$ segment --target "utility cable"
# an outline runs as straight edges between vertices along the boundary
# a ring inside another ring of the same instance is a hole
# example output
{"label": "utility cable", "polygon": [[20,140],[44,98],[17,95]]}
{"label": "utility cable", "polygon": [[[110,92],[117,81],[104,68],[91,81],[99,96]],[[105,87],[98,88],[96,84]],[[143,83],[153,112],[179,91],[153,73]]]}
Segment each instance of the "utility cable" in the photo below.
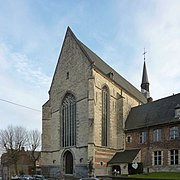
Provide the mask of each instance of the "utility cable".
{"label": "utility cable", "polygon": [[0,99],[0,101],[1,101],[12,104],[18,106],[29,109],[34,111],[41,112],[41,111],[30,107],[19,104],[15,103],[14,102],[2,99]]}

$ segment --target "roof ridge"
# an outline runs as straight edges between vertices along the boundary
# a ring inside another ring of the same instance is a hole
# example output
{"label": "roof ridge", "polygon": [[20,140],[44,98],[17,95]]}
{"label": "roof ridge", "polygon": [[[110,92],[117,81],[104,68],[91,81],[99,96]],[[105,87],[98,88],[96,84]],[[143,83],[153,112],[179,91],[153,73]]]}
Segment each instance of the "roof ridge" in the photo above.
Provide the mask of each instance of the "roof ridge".
{"label": "roof ridge", "polygon": [[115,75],[116,75],[115,79],[112,80],[115,82],[126,91],[131,95],[138,99],[140,101],[144,103],[146,102],[146,98],[144,96],[138,89],[122,76],[115,70],[103,60],[95,53],[83,43],[78,39],[70,28],[68,25],[67,32],[69,31],[74,39],[77,43],[84,54],[87,57],[91,64],[92,64],[104,74],[106,75],[112,71],[116,73]]}
{"label": "roof ridge", "polygon": [[[172,98],[176,96],[179,96],[180,94],[180,93],[176,93],[178,94],[175,94],[161,98],[148,103],[142,105],[145,106],[149,106],[150,104],[154,104],[159,102],[162,101],[166,100],[170,98]],[[139,108],[142,106],[136,106],[131,109],[134,109]]]}
{"label": "roof ridge", "polygon": [[67,32],[69,31],[76,42],[79,46],[80,48],[88,59],[92,64],[93,62],[87,53],[84,49],[81,44],[83,44],[76,36],[73,32],[69,26],[68,25]]}
{"label": "roof ridge", "polygon": [[[74,39],[77,44],[89,61],[91,63],[92,67],[94,67],[101,71],[102,73],[108,77],[107,74],[113,71],[114,73],[114,78],[111,79],[130,95],[137,99],[139,101],[143,103],[146,103],[147,101],[145,97],[143,95],[138,89],[122,76],[115,70],[103,60],[95,53],[80,41],[73,32],[69,26],[68,25],[67,29],[63,43],[60,54],[58,60],[58,62],[55,69],[55,74],[56,72],[60,57],[61,57],[62,50],[64,46],[65,40],[66,39],[68,34]],[[53,78],[54,80],[54,75]],[[52,84],[51,85],[52,87]],[[50,88],[51,90],[51,87]]]}

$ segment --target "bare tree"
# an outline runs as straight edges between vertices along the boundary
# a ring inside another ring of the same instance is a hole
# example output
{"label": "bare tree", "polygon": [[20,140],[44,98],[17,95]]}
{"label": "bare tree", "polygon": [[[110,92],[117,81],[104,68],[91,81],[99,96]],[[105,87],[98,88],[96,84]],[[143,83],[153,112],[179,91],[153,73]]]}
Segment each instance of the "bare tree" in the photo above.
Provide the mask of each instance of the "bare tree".
{"label": "bare tree", "polygon": [[3,130],[0,130],[0,147],[6,151],[7,155],[5,159],[6,164],[9,165],[14,165],[14,170],[16,174],[18,173],[17,168],[17,162],[19,158],[19,153],[22,147],[26,146],[27,140],[27,134],[26,129],[20,126],[8,126],[8,128]]}
{"label": "bare tree", "polygon": [[41,135],[39,131],[37,130],[32,130],[28,132],[28,147],[31,158],[33,162],[33,171],[35,175],[36,173],[36,163],[39,159],[40,155],[41,137]]}
{"label": "bare tree", "polygon": [[29,155],[33,164],[33,173],[36,173],[36,162],[39,160],[40,156],[41,136],[40,132],[37,130],[33,130],[27,131],[26,128],[19,126],[8,126],[7,129],[4,129],[0,130],[0,149],[4,151],[2,152],[6,152],[4,156],[3,164],[4,162],[8,167],[12,166],[14,167],[14,171],[17,175],[18,174],[18,170],[17,166],[18,160],[20,160],[22,153],[25,147],[29,151],[26,151]]}

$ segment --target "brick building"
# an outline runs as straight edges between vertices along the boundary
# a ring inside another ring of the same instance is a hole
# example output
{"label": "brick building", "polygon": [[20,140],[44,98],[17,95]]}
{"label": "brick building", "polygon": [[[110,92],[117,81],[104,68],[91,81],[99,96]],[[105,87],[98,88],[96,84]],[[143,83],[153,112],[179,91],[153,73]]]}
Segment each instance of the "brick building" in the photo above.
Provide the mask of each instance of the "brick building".
{"label": "brick building", "polygon": [[[153,158],[145,159],[147,153],[151,153],[149,143],[137,143],[137,134],[148,128],[160,124],[155,124],[147,127],[145,123],[147,120],[145,113],[140,124],[140,119],[133,112],[141,114],[141,110],[151,107],[153,118],[154,110],[158,110],[159,106],[153,106],[156,102],[151,102],[148,79],[145,61],[144,64],[141,88],[141,92],[120,75],[80,41],[68,27],[49,91],[49,100],[43,105],[42,126],[42,150],[41,154],[42,162],[42,171],[45,176],[59,176],[63,175],[80,177],[85,176],[97,176],[112,175],[115,170],[122,174],[128,174],[128,165],[132,162],[132,167],[136,169],[139,163],[143,162],[146,168],[152,167],[151,162],[154,157],[155,163],[159,163],[160,156],[158,148],[154,154]],[[170,122],[166,122],[161,119],[161,125],[165,126]],[[166,114],[161,108],[161,112],[166,118]],[[176,149],[172,149],[171,153],[177,153]],[[178,106],[171,107],[176,109],[178,113]],[[175,104],[177,105],[178,99]],[[156,119],[151,121],[157,121]],[[144,140],[142,135],[142,141]]]}
{"label": "brick building", "polygon": [[34,173],[39,174],[41,173],[40,164],[40,156],[41,152],[38,151],[34,152],[34,157],[35,155],[38,160],[36,162],[36,172],[34,172],[34,161],[33,159],[30,151],[25,151],[23,147],[22,150],[18,150],[18,152],[14,153],[14,157],[11,152],[11,154],[7,152],[7,153],[2,154],[1,158],[2,174],[3,180],[5,180],[9,179],[16,174],[15,166],[12,160],[12,158],[15,159],[16,157],[17,161],[17,167],[16,165],[17,171],[17,175],[24,174],[26,174],[33,175]]}
{"label": "brick building", "polygon": [[141,148],[141,155],[145,170],[150,171],[175,171],[180,170],[180,155],[179,157],[180,149],[180,140],[179,136],[180,122],[180,105],[179,107],[180,99],[180,94],[176,94],[156,101],[145,104],[145,105],[132,108],[130,112],[125,125],[126,141],[126,149]]}

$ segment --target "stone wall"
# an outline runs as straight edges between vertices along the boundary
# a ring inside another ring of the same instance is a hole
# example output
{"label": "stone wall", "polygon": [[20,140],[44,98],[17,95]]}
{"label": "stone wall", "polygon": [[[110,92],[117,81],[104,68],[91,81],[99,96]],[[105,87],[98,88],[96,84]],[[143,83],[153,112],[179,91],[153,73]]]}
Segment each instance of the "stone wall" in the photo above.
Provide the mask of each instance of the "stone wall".
{"label": "stone wall", "polygon": [[[62,174],[64,171],[64,162],[63,155],[67,150],[72,153],[74,162],[74,174],[80,174],[87,173],[88,162],[91,160],[95,163],[95,167],[99,166],[98,164],[104,163],[99,168],[97,172],[101,174],[108,173],[108,169],[105,165],[112,157],[115,151],[124,149],[124,130],[123,130],[125,122],[131,108],[140,104],[140,102],[125,91],[120,86],[115,83],[111,77],[103,74],[91,64],[86,53],[84,53],[79,44],[77,39],[73,37],[72,33],[68,31],[66,35],[60,55],[53,78],[49,93],[49,98],[48,102],[44,104],[43,108],[42,129],[43,132],[42,137],[42,165],[47,166],[53,166],[53,173],[59,168]],[[72,93],[76,99],[76,130],[77,134],[76,141],[77,142],[75,147],[66,148],[62,148],[61,142],[62,138],[61,136],[62,132],[61,110],[61,105],[66,94],[67,93]],[[103,147],[105,152],[111,151],[110,155],[107,153],[102,155],[107,157],[101,162],[101,153],[97,154],[96,149],[97,147],[101,147],[102,105],[102,88],[105,84],[109,90],[109,97],[110,101],[109,114],[108,145],[107,147]]]}
{"label": "stone wall", "polygon": [[[91,149],[95,151],[94,154],[94,160],[95,174],[99,176],[100,175],[104,175],[109,173],[107,166],[108,161],[112,158],[116,151],[124,149],[125,144],[124,128],[124,124],[127,117],[131,108],[140,104],[140,102],[133,97],[131,96],[119,86],[118,85],[114,83],[114,81],[107,76],[103,74],[98,70],[94,68],[93,74],[94,92],[91,94],[94,94],[94,111],[93,109],[94,114],[93,125],[94,123],[93,129],[94,135],[94,150],[93,148]],[[108,146],[106,147],[101,147],[101,133],[102,111],[102,89],[104,86],[108,87],[110,100],[110,116],[109,123]]]}
{"label": "stone wall", "polygon": [[63,99],[67,93],[71,93],[75,96],[76,100],[76,117],[77,127],[76,147],[67,148],[72,152],[74,160],[74,168],[79,174],[78,169],[82,169],[87,168],[87,160],[88,134],[88,79],[91,74],[91,65],[87,58],[81,50],[71,33],[67,33],[65,39],[58,63],[55,72],[49,93],[49,103],[43,106],[43,118],[42,122],[43,132],[42,137],[43,141],[42,150],[42,165],[47,166],[59,166],[60,171],[63,171],[63,153],[68,149],[61,147],[61,132],[62,128],[61,115],[61,106]]}
{"label": "stone wall", "polygon": [[93,70],[94,76],[94,123],[95,139],[95,143],[97,146],[101,146],[101,129],[102,109],[102,87],[106,85],[109,89],[110,99],[110,122],[109,147],[111,148],[120,149],[124,148],[124,132],[123,130],[125,121],[128,115],[131,108],[132,107],[139,105],[139,101],[138,101],[127,93],[121,87],[114,83],[114,81],[102,74],[97,70]]}

